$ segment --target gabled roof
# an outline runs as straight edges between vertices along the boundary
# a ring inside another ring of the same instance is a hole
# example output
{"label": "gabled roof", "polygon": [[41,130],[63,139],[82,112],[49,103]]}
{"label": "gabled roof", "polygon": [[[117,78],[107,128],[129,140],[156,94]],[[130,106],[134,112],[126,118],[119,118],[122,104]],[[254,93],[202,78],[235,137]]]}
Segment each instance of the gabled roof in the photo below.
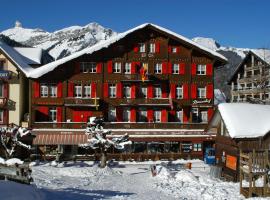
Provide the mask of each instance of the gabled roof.
{"label": "gabled roof", "polygon": [[148,26],[156,29],[160,31],[168,34],[183,42],[192,46],[193,47],[203,51],[213,57],[219,60],[223,63],[227,63],[227,59],[222,55],[218,53],[200,45],[193,41],[183,36],[173,32],[169,30],[151,23],[146,23],[141,25],[127,31],[119,34],[104,41],[102,41],[88,48],[82,50],[71,55],[50,63],[43,66],[32,71],[30,75],[31,78],[38,78],[49,72],[54,70],[56,67],[81,56],[85,54],[91,54],[97,51],[108,47],[112,44],[122,39],[133,32],[144,28]]}
{"label": "gabled roof", "polygon": [[4,43],[0,41],[0,49],[19,69],[21,71],[27,76],[25,77],[29,77],[29,74],[33,68],[29,66],[23,57],[13,48]]}
{"label": "gabled roof", "polygon": [[222,119],[226,127],[231,138],[253,138],[262,137],[269,133],[270,129],[270,106],[268,105],[253,104],[243,103],[223,103],[218,105],[218,109],[215,113],[211,121],[210,122],[210,126],[214,127],[214,126],[218,125],[219,121]]}
{"label": "gabled roof", "polygon": [[21,54],[23,58],[24,58],[26,63],[30,65],[34,65],[41,64],[42,62],[42,50],[41,48],[37,48],[21,47],[15,47],[14,49],[20,54]]}

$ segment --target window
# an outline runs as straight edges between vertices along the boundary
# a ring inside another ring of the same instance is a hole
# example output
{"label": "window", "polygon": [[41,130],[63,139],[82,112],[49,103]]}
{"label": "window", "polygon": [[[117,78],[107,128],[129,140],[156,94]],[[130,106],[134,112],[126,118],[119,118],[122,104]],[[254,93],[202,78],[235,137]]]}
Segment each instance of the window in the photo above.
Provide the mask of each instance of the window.
{"label": "window", "polygon": [[144,53],[145,51],[145,44],[143,43],[139,43],[139,52]]}
{"label": "window", "polygon": [[115,107],[109,107],[108,116],[108,121],[112,122],[116,121],[116,111]]}
{"label": "window", "polygon": [[161,122],[161,111],[154,111],[154,122]]}
{"label": "window", "polygon": [[179,122],[183,122],[183,111],[182,110],[178,110],[177,112],[176,110],[176,121]]}
{"label": "window", "polygon": [[184,142],[181,144],[182,150],[183,153],[187,153],[191,152],[192,148],[192,143],[190,142]]}
{"label": "window", "polygon": [[182,85],[177,85],[176,90],[176,98],[178,99],[182,99],[183,97],[183,89]]}
{"label": "window", "polygon": [[0,83],[0,97],[4,97],[4,84],[2,83]]}
{"label": "window", "polygon": [[113,66],[113,73],[121,73],[121,63],[119,62],[115,62]]}
{"label": "window", "polygon": [[172,47],[172,53],[177,53],[177,47]]}
{"label": "window", "polygon": [[197,73],[196,71],[197,75],[206,75],[206,65],[197,65]]}
{"label": "window", "polygon": [[124,89],[124,97],[127,98],[131,98],[131,89],[129,85],[125,85],[123,89]]}
{"label": "window", "polygon": [[0,110],[0,122],[3,123],[4,121],[3,117],[4,115],[4,111],[2,110]]}
{"label": "window", "polygon": [[89,98],[91,97],[91,86],[89,85],[84,85],[84,97]]}
{"label": "window", "polygon": [[195,123],[199,123],[200,121],[199,116],[199,112],[198,108],[192,108],[192,122]]}
{"label": "window", "polygon": [[202,151],[202,144],[200,143],[194,143],[193,146],[193,151]]}
{"label": "window", "polygon": [[149,48],[150,46],[149,51],[151,53],[155,53],[155,43],[150,43],[150,44]]}
{"label": "window", "polygon": [[141,93],[143,98],[147,98],[147,87],[141,87]]}
{"label": "window", "polygon": [[109,87],[109,97],[111,98],[115,98],[116,96],[116,88],[115,84],[110,84]]}
{"label": "window", "polygon": [[138,118],[139,122],[147,122],[147,111],[145,110],[140,110],[139,113],[139,120]]}
{"label": "window", "polygon": [[131,63],[125,63],[124,73],[126,74],[130,74],[131,72]]}
{"label": "window", "polygon": [[155,69],[154,73],[157,74],[161,74],[162,72],[162,64],[160,63],[156,63],[155,65]]}
{"label": "window", "polygon": [[50,108],[49,111],[49,121],[54,122],[58,121],[56,120],[56,116],[57,112],[55,106],[54,108]]}
{"label": "window", "polygon": [[173,66],[172,71],[173,69],[172,73],[175,74],[179,74],[179,64],[173,64]]}
{"label": "window", "polygon": [[154,86],[154,98],[161,98],[161,93],[162,95],[161,88],[160,86],[156,86],[155,88]]}
{"label": "window", "polygon": [[45,84],[41,84],[40,88],[41,86],[41,97],[48,97],[48,86]]}
{"label": "window", "polygon": [[130,110],[128,109],[124,109],[123,112],[123,121],[126,122],[130,122]]}
{"label": "window", "polygon": [[201,113],[201,122],[208,122],[208,112],[206,111],[201,111],[200,115]]}
{"label": "window", "polygon": [[82,85],[78,84],[76,84],[75,87],[75,97],[77,98],[81,98],[82,96]]}
{"label": "window", "polygon": [[49,90],[51,98],[52,97],[57,97],[57,88],[56,84],[51,84],[53,85],[49,85]]}
{"label": "window", "polygon": [[84,73],[96,73],[96,63],[94,62],[81,62],[80,65],[80,71]]}
{"label": "window", "polygon": [[202,88],[198,88],[197,90],[197,94],[198,98],[206,98],[206,88],[204,87]]}

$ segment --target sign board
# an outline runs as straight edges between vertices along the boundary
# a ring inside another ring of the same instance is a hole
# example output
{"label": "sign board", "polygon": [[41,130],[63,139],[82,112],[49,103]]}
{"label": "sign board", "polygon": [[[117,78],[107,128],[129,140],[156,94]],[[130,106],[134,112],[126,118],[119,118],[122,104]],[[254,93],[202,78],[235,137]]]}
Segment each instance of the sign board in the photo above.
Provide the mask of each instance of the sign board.
{"label": "sign board", "polygon": [[193,104],[200,104],[207,103],[211,103],[211,99],[206,99],[204,100],[193,100]]}
{"label": "sign board", "polygon": [[9,71],[4,70],[0,70],[0,79],[9,79],[10,78],[10,74]]}
{"label": "sign board", "polygon": [[232,169],[232,170],[236,170],[237,166],[237,157],[229,155],[226,155],[226,167]]}

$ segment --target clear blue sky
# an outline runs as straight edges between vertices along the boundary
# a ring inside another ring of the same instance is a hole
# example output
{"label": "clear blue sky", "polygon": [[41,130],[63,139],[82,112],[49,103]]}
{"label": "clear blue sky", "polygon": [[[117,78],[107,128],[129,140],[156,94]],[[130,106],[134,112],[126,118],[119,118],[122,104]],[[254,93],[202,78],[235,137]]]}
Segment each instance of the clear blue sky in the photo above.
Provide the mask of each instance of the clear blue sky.
{"label": "clear blue sky", "polygon": [[214,38],[223,45],[228,45],[238,47],[252,47],[250,48],[265,47],[270,48],[270,0],[170,0],[99,0],[95,1],[89,0],[1,0],[0,32],[1,31],[14,26],[15,20],[19,20],[26,28],[41,28],[50,32],[59,29],[73,25],[85,25],[91,22],[95,22],[119,32],[121,32],[138,25],[147,22],[151,22],[170,29],[189,38],[200,36]]}

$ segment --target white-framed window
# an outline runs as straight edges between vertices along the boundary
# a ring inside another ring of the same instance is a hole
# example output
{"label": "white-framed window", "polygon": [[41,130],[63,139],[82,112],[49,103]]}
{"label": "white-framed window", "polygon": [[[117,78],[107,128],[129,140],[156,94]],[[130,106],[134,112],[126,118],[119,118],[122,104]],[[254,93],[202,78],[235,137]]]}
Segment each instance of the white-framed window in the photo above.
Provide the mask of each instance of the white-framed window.
{"label": "white-framed window", "polygon": [[200,143],[194,143],[193,146],[193,151],[202,151],[202,144]]}
{"label": "white-framed window", "polygon": [[181,85],[177,85],[176,90],[176,98],[178,99],[182,99],[183,97],[183,86]]}
{"label": "white-framed window", "polygon": [[180,110],[176,111],[176,121],[179,122],[183,122],[183,110]]}
{"label": "white-framed window", "polygon": [[52,84],[50,85],[49,86],[49,92],[51,97],[57,97],[57,85],[56,84]]}
{"label": "white-framed window", "polygon": [[157,74],[161,74],[162,72],[162,64],[161,63],[157,63],[156,62],[155,67],[154,73]]}
{"label": "white-framed window", "polygon": [[206,111],[202,111],[200,112],[201,118],[201,122],[208,122],[208,112]]}
{"label": "white-framed window", "polygon": [[173,64],[172,71],[173,74],[179,74],[179,64]]}
{"label": "white-framed window", "polygon": [[154,113],[154,122],[161,122],[161,111],[157,110],[155,110]]}
{"label": "white-framed window", "polygon": [[4,110],[0,110],[0,123],[3,123],[4,121],[3,116],[4,118]]}
{"label": "white-framed window", "polygon": [[77,98],[81,98],[82,96],[82,85],[80,84],[75,84],[74,89],[75,87],[75,93],[74,91],[75,94],[76,99]]}
{"label": "white-framed window", "polygon": [[91,85],[84,85],[84,97],[86,98],[90,98],[91,96]]}
{"label": "white-framed window", "polygon": [[130,110],[128,109],[123,109],[123,121],[126,122],[130,122]]}
{"label": "white-framed window", "polygon": [[121,62],[115,62],[113,66],[113,73],[121,73]]}
{"label": "white-framed window", "polygon": [[150,43],[149,48],[149,52],[151,53],[155,53],[155,43]]}
{"label": "white-framed window", "polygon": [[109,97],[111,98],[115,98],[116,96],[116,85],[114,84],[110,84],[109,87]]}
{"label": "white-framed window", "polygon": [[145,110],[140,110],[139,113],[139,120],[138,118],[139,122],[147,122],[147,111]]}
{"label": "white-framed window", "polygon": [[54,122],[58,121],[57,120],[57,116],[56,118],[57,114],[57,111],[55,107],[51,108],[49,110],[49,121]]}
{"label": "white-framed window", "polygon": [[116,108],[114,107],[109,107],[108,114],[108,121],[112,122],[116,121]]}
{"label": "white-framed window", "polygon": [[40,87],[41,91],[41,97],[48,97],[48,86],[47,85],[42,83]]}
{"label": "white-framed window", "polygon": [[124,97],[127,98],[131,98],[131,89],[130,85],[124,85],[123,90],[124,90],[123,94],[124,92]]}
{"label": "white-framed window", "polygon": [[196,74],[199,75],[206,75],[206,65],[205,64],[201,65],[203,64],[198,64],[197,67]]}
{"label": "white-framed window", "polygon": [[96,63],[94,62],[81,62],[80,65],[80,71],[84,73],[96,73]]}
{"label": "white-framed window", "polygon": [[140,88],[141,92],[143,98],[147,98],[147,87],[142,87]]}
{"label": "white-framed window", "polygon": [[0,83],[0,97],[4,97],[4,84],[2,83]]}
{"label": "white-framed window", "polygon": [[154,89],[154,98],[161,98],[162,94],[162,91],[160,86],[155,86]]}
{"label": "white-framed window", "polygon": [[197,90],[197,97],[200,98],[206,98],[206,88],[204,87],[198,87]]}
{"label": "white-framed window", "polygon": [[177,53],[177,47],[173,46],[172,49],[172,53]]}
{"label": "white-framed window", "polygon": [[199,109],[197,108],[192,108],[192,122],[195,123],[199,123],[200,122],[199,115]]}
{"label": "white-framed window", "polygon": [[131,63],[125,63],[124,73],[127,74],[131,74]]}
{"label": "white-framed window", "polygon": [[144,53],[146,51],[145,47],[145,43],[139,43],[139,52]]}

